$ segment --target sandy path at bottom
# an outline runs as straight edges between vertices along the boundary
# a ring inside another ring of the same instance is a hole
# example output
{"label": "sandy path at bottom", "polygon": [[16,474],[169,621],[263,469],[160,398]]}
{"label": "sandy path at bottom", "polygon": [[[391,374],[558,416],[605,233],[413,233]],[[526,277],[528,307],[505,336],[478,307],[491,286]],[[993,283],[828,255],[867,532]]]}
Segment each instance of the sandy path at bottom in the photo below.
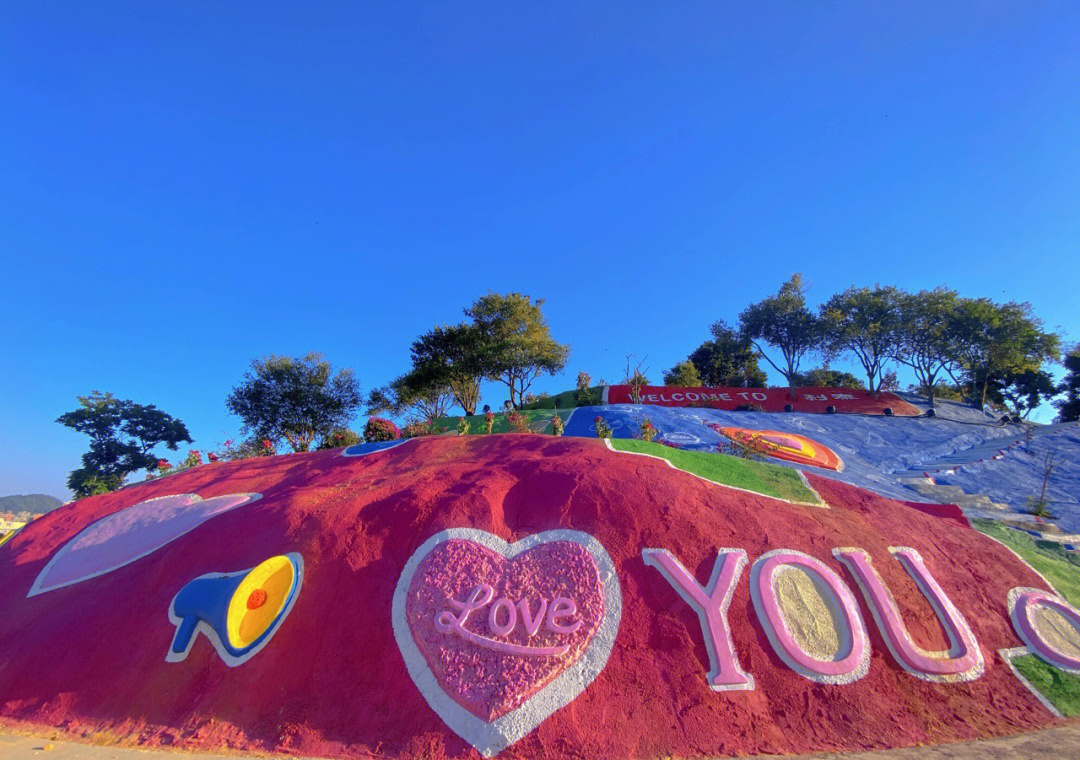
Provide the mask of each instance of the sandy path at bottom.
{"label": "sandy path at bottom", "polygon": [[[1080,721],[1065,726],[998,739],[891,750],[794,756],[757,756],[763,760],[782,757],[786,760],[1030,760],[1046,758],[1080,758]],[[30,758],[41,760],[235,760],[240,757],[260,757],[255,755],[228,755],[157,750],[145,750],[84,744],[57,738],[20,732],[0,726],[0,759],[15,760]]]}

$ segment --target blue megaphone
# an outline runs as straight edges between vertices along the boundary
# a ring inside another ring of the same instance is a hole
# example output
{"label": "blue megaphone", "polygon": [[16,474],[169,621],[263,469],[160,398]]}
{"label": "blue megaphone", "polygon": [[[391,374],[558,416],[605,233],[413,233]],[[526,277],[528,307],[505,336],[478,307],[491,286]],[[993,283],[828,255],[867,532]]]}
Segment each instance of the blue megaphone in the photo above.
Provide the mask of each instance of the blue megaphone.
{"label": "blue megaphone", "polygon": [[169,619],[177,629],[166,657],[166,662],[181,662],[188,656],[197,634],[201,632],[210,640],[221,658],[230,666],[237,666],[254,656],[270,639],[290,612],[299,592],[303,576],[303,559],[297,552],[272,557],[253,568],[232,573],[208,573],[190,581],[174,596],[169,609]]}

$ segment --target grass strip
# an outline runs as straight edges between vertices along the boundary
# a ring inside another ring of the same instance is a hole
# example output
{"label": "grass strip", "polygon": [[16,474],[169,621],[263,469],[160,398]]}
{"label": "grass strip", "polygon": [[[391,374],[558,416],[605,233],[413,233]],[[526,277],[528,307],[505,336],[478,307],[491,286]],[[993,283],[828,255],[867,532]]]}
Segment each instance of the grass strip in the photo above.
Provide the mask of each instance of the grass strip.
{"label": "grass strip", "polygon": [[677,468],[722,485],[730,486],[777,498],[806,503],[817,504],[819,500],[815,493],[807,487],[796,471],[789,468],[716,453],[678,449],[657,443],[634,439],[611,439],[612,447],[619,451],[652,455],[665,459]]}

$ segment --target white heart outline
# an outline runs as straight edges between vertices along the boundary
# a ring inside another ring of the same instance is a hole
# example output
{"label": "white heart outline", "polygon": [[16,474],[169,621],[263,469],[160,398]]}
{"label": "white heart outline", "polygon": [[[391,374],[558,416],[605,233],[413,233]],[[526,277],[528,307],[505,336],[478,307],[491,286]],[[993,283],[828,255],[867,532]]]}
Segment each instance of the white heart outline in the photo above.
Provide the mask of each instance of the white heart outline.
{"label": "white heart outline", "polygon": [[[415,551],[404,567],[393,596],[392,617],[394,635],[410,676],[426,701],[447,726],[486,757],[492,757],[532,731],[557,710],[575,700],[604,668],[612,649],[621,620],[621,589],[613,562],[602,544],[588,533],[567,529],[557,529],[530,535],[512,544],[486,531],[468,528],[454,528],[435,534]],[[490,722],[480,719],[451,698],[438,682],[414,640],[405,615],[407,593],[418,565],[438,545],[452,539],[469,540],[497,552],[509,560],[540,544],[562,541],[572,542],[583,546],[596,561],[604,593],[604,616],[591,640],[578,660],[520,706]]]}

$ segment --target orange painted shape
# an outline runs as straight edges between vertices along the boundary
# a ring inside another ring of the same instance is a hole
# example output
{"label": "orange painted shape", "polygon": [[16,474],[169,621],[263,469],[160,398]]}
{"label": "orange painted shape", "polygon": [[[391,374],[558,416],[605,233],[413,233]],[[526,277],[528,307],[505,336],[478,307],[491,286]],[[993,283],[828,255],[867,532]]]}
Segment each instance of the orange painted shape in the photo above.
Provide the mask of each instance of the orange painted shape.
{"label": "orange painted shape", "polygon": [[843,463],[839,456],[823,444],[803,436],[787,432],[768,430],[755,430],[733,427],[722,427],[719,431],[733,440],[743,444],[769,456],[787,461],[838,471],[843,470]]}

